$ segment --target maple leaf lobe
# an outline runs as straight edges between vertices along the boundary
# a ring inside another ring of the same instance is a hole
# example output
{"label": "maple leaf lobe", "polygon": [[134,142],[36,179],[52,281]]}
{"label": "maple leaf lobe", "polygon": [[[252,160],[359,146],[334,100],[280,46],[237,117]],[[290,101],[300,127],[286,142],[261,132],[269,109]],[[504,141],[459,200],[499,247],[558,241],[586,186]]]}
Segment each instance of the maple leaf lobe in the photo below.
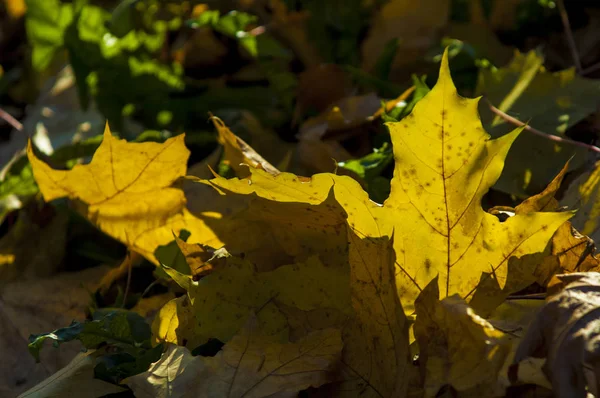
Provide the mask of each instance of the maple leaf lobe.
{"label": "maple leaf lobe", "polygon": [[391,182],[391,192],[382,210],[387,216],[380,218],[398,233],[395,243],[397,262],[398,287],[403,304],[410,310],[417,294],[438,274],[442,297],[457,294],[466,297],[472,294],[482,274],[492,272],[502,289],[506,280],[508,259],[513,256],[542,251],[553,232],[571,215],[554,213],[536,213],[500,223],[498,219],[481,208],[481,199],[500,176],[508,150],[523,128],[519,128],[504,136],[492,141],[482,126],[477,109],[479,98],[470,99],[459,96],[451,78],[446,50],[442,60],[438,82],[426,96],[416,104],[411,114],[400,122],[388,123],[393,145],[395,164],[394,176]]}

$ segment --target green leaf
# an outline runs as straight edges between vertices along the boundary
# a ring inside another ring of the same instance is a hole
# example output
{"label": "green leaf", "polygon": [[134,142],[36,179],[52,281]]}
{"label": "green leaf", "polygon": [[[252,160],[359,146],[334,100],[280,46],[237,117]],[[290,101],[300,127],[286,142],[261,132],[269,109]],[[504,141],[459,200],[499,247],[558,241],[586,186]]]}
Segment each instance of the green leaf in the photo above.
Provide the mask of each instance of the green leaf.
{"label": "green leaf", "polygon": [[209,10],[202,13],[195,19],[187,22],[193,27],[210,26],[215,30],[238,41],[242,47],[248,51],[248,53],[254,57],[258,57],[258,49],[256,36],[248,34],[246,31],[247,26],[254,23],[259,19],[254,15],[234,10],[221,16],[219,10]]}
{"label": "green leaf", "polygon": [[118,383],[125,378],[136,375],[145,371],[149,368],[151,364],[159,360],[163,351],[163,345],[158,345],[154,347],[146,349],[132,349],[120,351],[116,353],[108,353],[102,356],[97,359],[97,364],[94,370],[95,377],[99,379],[114,383]]}
{"label": "green leaf", "polygon": [[22,155],[18,155],[5,166],[1,173],[3,176],[0,182],[0,224],[11,211],[21,208],[23,202],[38,192],[37,185],[34,180],[32,170],[26,156]]}
{"label": "green leaf", "polygon": [[170,118],[161,118],[161,111],[172,109],[170,103],[164,99],[171,94],[183,90],[184,84],[182,79],[183,71],[180,65],[161,63],[156,56],[163,46],[166,35],[164,22],[151,15],[150,8],[136,8],[136,18],[146,19],[152,22],[147,25],[124,33],[120,31],[115,34],[110,30],[112,15],[107,11],[94,5],[84,5],[65,34],[65,45],[69,52],[70,60],[73,66],[82,103],[86,105],[93,96],[101,112],[119,127],[123,114],[123,109],[131,104],[152,121],[146,125],[161,127],[170,122]]}
{"label": "green leaf", "polygon": [[151,331],[149,326],[141,316],[133,312],[115,309],[103,309],[95,312],[93,320],[82,323],[74,321],[70,326],[53,331],[53,332],[29,336],[29,352],[39,361],[39,353],[45,340],[51,340],[55,346],[65,342],[80,340],[86,348],[95,348],[104,343],[112,344],[120,346],[126,346],[150,348]]}
{"label": "green leaf", "polygon": [[[184,275],[191,275],[192,273],[184,255],[175,240],[174,240],[165,245],[159,246],[154,253],[159,263],[169,267]],[[155,272],[163,279],[169,280],[172,278],[161,268],[157,268]],[[185,242],[189,238],[190,232],[184,229],[179,232],[179,238]]]}
{"label": "green leaf", "polygon": [[[503,68],[488,68],[480,70],[477,91],[478,95],[484,95],[491,103],[502,111],[520,120],[545,133],[564,137],[566,130],[594,112],[600,104],[600,81],[578,77],[573,68],[557,72],[548,72],[542,67],[543,56],[534,50],[526,54],[517,53],[509,65]],[[539,192],[547,185],[569,159],[574,156],[570,164],[570,170],[577,168],[585,162],[589,152],[584,149],[567,144],[557,143],[524,131],[515,142],[509,153],[502,176],[494,187],[505,192],[522,197]],[[493,138],[501,136],[514,126],[496,115],[484,106],[482,110],[482,120]]]}
{"label": "green leaf", "polygon": [[73,8],[72,4],[64,4],[59,0],[26,0],[27,11],[25,18],[25,24],[29,42],[32,46],[32,60],[33,66],[36,70],[41,71],[48,67],[53,58],[55,53],[64,45],[63,37],[66,30],[73,19]]}
{"label": "green leaf", "polygon": [[390,112],[384,113],[383,117],[382,117],[385,122],[396,122],[400,120],[411,112],[417,102],[423,98],[430,90],[425,82],[426,78],[426,74],[420,77],[413,75],[411,77],[415,90],[413,93],[409,102],[404,104],[400,103],[399,105],[404,105],[402,106],[398,106],[391,110]]}
{"label": "green leaf", "polygon": [[[367,186],[367,191],[371,199],[379,203],[383,203],[389,193],[390,180],[380,176],[383,171],[393,161],[393,153],[391,147],[388,143],[384,143],[380,149],[375,148],[373,153],[366,155],[361,158],[338,163],[339,166],[352,171],[364,180]],[[387,180],[387,190],[385,187]]]}

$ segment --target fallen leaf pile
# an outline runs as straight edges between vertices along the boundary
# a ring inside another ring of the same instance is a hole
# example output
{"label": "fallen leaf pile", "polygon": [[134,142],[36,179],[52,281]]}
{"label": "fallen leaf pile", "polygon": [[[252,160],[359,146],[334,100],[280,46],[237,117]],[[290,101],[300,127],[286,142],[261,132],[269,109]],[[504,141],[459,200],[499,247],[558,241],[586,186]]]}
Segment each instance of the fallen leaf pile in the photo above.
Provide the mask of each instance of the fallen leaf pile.
{"label": "fallen leaf pile", "polygon": [[[484,130],[477,111],[478,100],[460,97],[451,78],[447,50],[442,60],[438,82],[402,121],[387,123],[393,144],[394,176],[389,197],[382,205],[371,201],[359,183],[348,176],[324,173],[306,177],[279,171],[217,119],[213,118],[227,162],[238,176],[229,179],[218,175],[208,179],[186,176],[187,150],[181,135],[159,143],[131,143],[115,138],[108,127],[91,163],[57,171],[42,160],[30,142],[27,152],[39,190],[47,201],[67,196],[77,211],[97,227],[155,265],[161,280],[179,289],[180,295],[164,304],[149,327],[135,312],[97,310],[92,320],[31,337],[29,347],[36,357],[47,339],[60,343],[77,340],[92,351],[85,360],[94,360],[96,377],[129,387],[137,397],[233,397],[294,396],[302,389],[327,396],[401,397],[416,394],[432,397],[449,388],[460,396],[500,396],[524,384],[538,383],[541,390],[549,386],[533,357],[546,358],[546,374],[561,397],[596,388],[593,325],[594,296],[586,290],[575,296],[572,283],[550,298],[524,336],[524,329],[539,306],[525,304],[520,312],[511,308],[511,295],[535,282],[545,287],[556,273],[598,269],[587,240],[570,225],[571,211],[558,211],[556,194],[567,168],[541,193],[512,208],[482,209],[482,198],[499,177],[507,154],[522,128],[492,140]],[[562,282],[575,281],[581,290],[596,282],[593,275],[573,274],[559,277]],[[579,381],[564,386],[561,378],[575,373]],[[127,274],[136,262],[131,257],[119,270]],[[592,365],[590,374],[576,370],[581,362]]]}

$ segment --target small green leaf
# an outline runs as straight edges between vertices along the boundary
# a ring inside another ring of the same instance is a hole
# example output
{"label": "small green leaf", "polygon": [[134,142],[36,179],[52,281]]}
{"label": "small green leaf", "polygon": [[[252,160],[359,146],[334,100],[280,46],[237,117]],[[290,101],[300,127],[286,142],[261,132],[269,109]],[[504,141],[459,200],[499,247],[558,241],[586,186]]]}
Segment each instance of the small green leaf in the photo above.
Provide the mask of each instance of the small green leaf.
{"label": "small green leaf", "polygon": [[338,163],[339,166],[352,171],[364,180],[367,186],[367,191],[371,199],[376,201],[381,204],[389,193],[389,179],[380,176],[383,171],[393,161],[393,153],[389,143],[384,143],[382,147],[378,149],[374,149],[374,152],[361,158]]}
{"label": "small green leaf", "polygon": [[33,48],[32,53],[32,63],[34,68],[39,71],[46,69],[52,60],[55,54],[64,44],[63,38],[66,30],[73,20],[73,6],[70,4],[64,4],[58,0],[26,0],[27,11],[25,18],[25,23],[28,39]]}
{"label": "small green leaf", "polygon": [[209,10],[200,14],[196,19],[188,21],[189,25],[195,28],[206,26],[210,26],[216,31],[237,40],[240,44],[252,57],[258,57],[258,49],[256,36],[246,33],[247,26],[254,23],[259,19],[254,15],[234,10],[221,16],[219,10]]}
{"label": "small green leaf", "polygon": [[115,344],[121,346],[143,347],[150,348],[151,331],[149,326],[141,316],[133,312],[115,309],[105,309],[96,311],[94,315],[94,320],[82,323],[74,321],[70,326],[53,331],[53,332],[29,336],[29,352],[39,361],[39,353],[45,340],[50,339],[55,346],[65,342],[80,340],[86,348],[96,348],[102,343]]}
{"label": "small green leaf", "polygon": [[421,99],[430,91],[429,87],[425,84],[426,76],[424,75],[420,77],[413,75],[411,77],[415,90],[413,93],[409,102],[404,104],[404,106],[398,106],[383,115],[382,118],[385,122],[396,122],[400,120],[410,113],[414,107],[417,102]]}

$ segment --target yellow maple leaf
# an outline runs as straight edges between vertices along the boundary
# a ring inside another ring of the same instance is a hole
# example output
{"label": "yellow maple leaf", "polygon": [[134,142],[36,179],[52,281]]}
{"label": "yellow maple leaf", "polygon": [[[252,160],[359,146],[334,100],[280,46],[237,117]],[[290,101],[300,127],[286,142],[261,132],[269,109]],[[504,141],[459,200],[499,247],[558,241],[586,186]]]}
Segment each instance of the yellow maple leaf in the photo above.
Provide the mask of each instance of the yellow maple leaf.
{"label": "yellow maple leaf", "polygon": [[189,153],[184,143],[184,136],[180,135],[169,139],[163,143],[131,143],[113,137],[107,123],[102,142],[88,165],[77,165],[71,170],[55,170],[36,156],[30,141],[26,152],[32,167],[35,179],[46,201],[67,197],[76,201],[78,210],[105,233],[124,243],[150,260],[157,263],[153,253],[156,248],[173,240],[173,232],[178,233],[183,227],[203,237],[204,241],[218,244],[218,240],[202,222],[187,211],[185,194],[182,189],[173,186],[176,180],[185,175]]}
{"label": "yellow maple leaf", "polygon": [[[568,220],[560,226],[553,235],[548,249],[542,258],[533,258],[526,264],[520,264],[521,269],[525,268],[536,269],[532,274],[522,276],[513,282],[518,282],[520,286],[514,286],[513,291],[522,289],[535,281],[546,287],[554,275],[566,273],[595,271],[600,269],[600,258],[595,256],[595,246],[593,241],[588,237],[579,233]],[[516,214],[522,214],[540,211],[554,211],[560,206],[555,196],[569,168],[569,161],[560,172],[542,192],[527,199],[513,209],[504,207],[492,208],[489,212],[496,213],[501,210]]]}
{"label": "yellow maple leaf", "polygon": [[147,371],[123,380],[134,392],[137,398],[184,396],[207,397],[245,397],[292,396],[299,391],[311,387],[316,387],[335,380],[334,370],[338,364],[342,349],[341,332],[335,329],[317,331],[295,342],[281,343],[269,336],[262,334],[255,319],[251,318],[242,331],[234,337],[214,357],[192,356],[187,348],[170,344],[160,360],[150,366]]}
{"label": "yellow maple leaf", "polygon": [[260,170],[252,170],[247,180],[215,178],[208,182],[218,189],[233,193],[252,194],[275,201],[313,203],[322,202],[332,188],[335,198],[348,214],[348,223],[359,236],[391,236],[393,231],[396,256],[396,283],[401,301],[407,314],[413,314],[414,301],[422,289],[437,276],[442,297],[458,294],[467,300],[471,298],[482,278],[493,278],[500,288],[504,288],[507,278],[509,259],[542,251],[557,228],[571,217],[572,213],[531,212],[517,215],[504,222],[481,208],[481,199],[499,177],[508,149],[522,128],[493,141],[482,127],[477,110],[478,99],[468,99],[459,96],[451,79],[446,51],[443,56],[438,83],[415,107],[412,113],[400,122],[388,123],[394,149],[395,169],[389,197],[382,206],[371,202],[358,183],[347,177],[318,173],[308,182],[288,173],[272,176]]}

